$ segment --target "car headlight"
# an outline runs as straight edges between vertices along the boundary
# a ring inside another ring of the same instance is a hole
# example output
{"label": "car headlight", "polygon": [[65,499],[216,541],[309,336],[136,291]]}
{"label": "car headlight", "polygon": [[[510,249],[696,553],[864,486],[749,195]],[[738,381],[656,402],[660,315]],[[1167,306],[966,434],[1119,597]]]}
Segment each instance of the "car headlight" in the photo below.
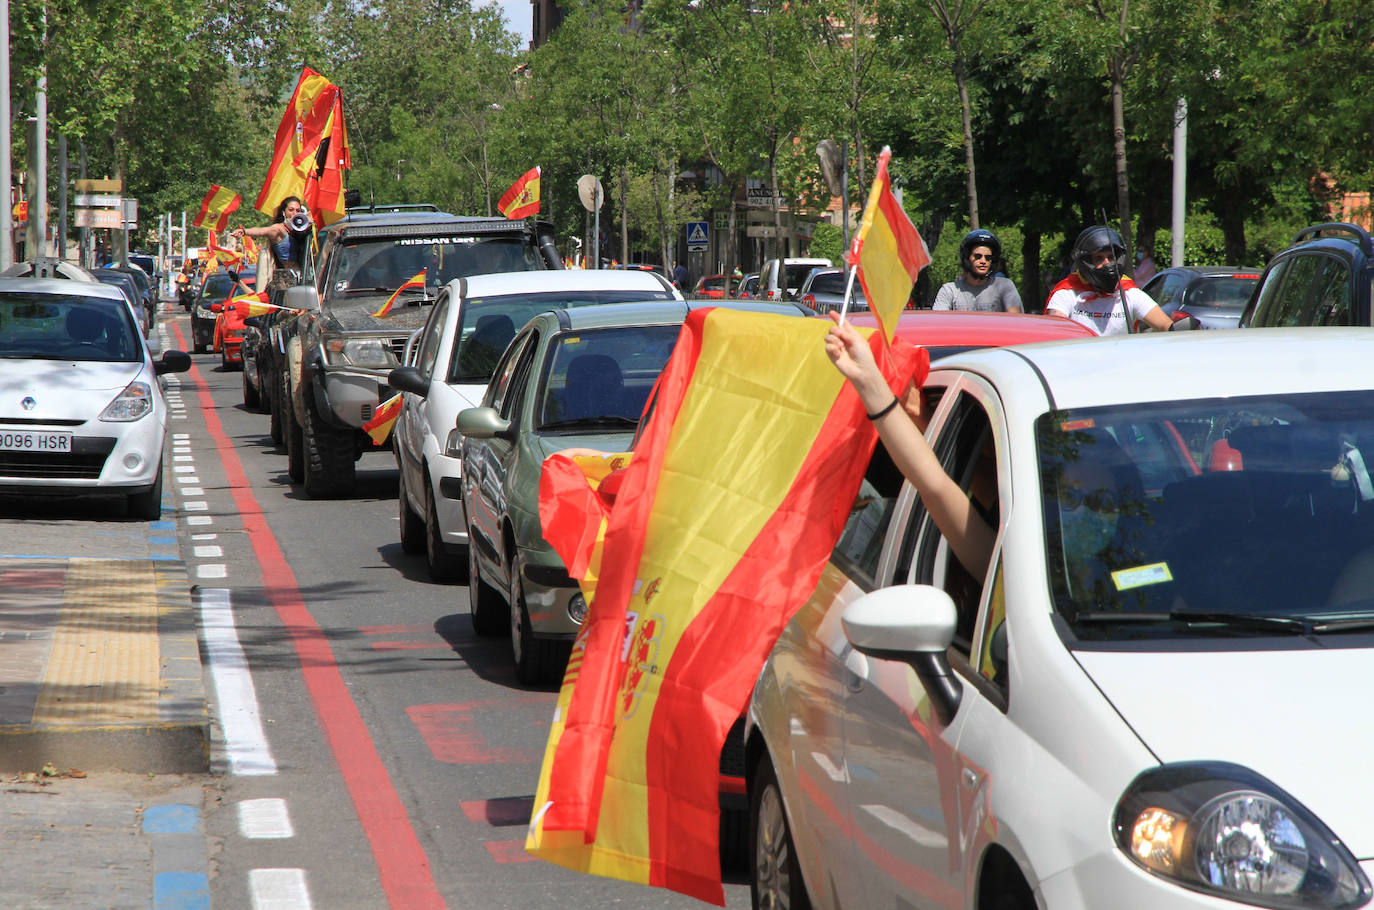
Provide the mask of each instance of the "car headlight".
{"label": "car headlight", "polygon": [[346,364],[361,367],[382,368],[400,365],[383,339],[369,338],[354,339],[334,338],[325,340],[324,347],[328,362],[333,363],[340,361]]}
{"label": "car headlight", "polygon": [[1347,848],[1318,818],[1283,790],[1250,769],[1227,763],[1189,763],[1166,766],[1143,772],[1127,789],[1118,804],[1113,825],[1118,846],[1142,868],[1193,890],[1239,902],[1274,908],[1344,908],[1364,905],[1374,894],[1374,890]]}
{"label": "car headlight", "polygon": [[461,459],[463,454],[463,447],[464,437],[456,428],[449,431],[446,438],[444,451],[444,455],[448,457]]}
{"label": "car headlight", "polygon": [[145,382],[136,381],[131,383],[114,399],[104,409],[99,416],[99,420],[106,422],[128,422],[138,420],[153,410],[152,388]]}

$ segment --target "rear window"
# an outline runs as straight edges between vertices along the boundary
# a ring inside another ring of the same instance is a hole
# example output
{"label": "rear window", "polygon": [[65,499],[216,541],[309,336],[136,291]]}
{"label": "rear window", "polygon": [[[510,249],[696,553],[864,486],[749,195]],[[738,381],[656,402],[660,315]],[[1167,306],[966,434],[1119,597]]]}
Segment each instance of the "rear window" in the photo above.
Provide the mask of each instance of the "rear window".
{"label": "rear window", "polygon": [[803,285],[813,269],[815,269],[817,265],[809,264],[804,265],[796,264],[786,265],[787,287],[795,291]]}
{"label": "rear window", "polygon": [[1219,307],[1244,307],[1259,276],[1247,276],[1243,277],[1227,276],[1214,278],[1204,278],[1197,280],[1190,285],[1183,303],[1184,307],[1214,308]]}

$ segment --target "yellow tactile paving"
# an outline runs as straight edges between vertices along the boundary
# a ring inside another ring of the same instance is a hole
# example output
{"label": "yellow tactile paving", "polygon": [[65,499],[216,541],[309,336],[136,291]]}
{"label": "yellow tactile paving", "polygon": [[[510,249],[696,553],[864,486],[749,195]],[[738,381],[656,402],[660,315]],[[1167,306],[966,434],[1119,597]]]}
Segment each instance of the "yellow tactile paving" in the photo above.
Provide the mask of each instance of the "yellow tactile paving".
{"label": "yellow tactile paving", "polygon": [[119,573],[111,572],[107,560],[71,559],[68,563],[64,599],[33,720],[34,725],[91,725],[156,722],[158,718],[159,669],[158,604],[155,573],[149,561],[121,561]]}

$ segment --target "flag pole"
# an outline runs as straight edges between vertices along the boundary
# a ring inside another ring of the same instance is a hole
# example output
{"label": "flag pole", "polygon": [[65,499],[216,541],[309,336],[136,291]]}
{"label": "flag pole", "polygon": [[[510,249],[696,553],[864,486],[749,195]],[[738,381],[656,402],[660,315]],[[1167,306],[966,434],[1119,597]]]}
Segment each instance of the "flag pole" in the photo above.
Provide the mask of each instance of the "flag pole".
{"label": "flag pole", "polygon": [[845,289],[839,321],[842,325],[845,320],[849,307],[851,299],[853,286],[857,269],[857,266],[849,266]]}

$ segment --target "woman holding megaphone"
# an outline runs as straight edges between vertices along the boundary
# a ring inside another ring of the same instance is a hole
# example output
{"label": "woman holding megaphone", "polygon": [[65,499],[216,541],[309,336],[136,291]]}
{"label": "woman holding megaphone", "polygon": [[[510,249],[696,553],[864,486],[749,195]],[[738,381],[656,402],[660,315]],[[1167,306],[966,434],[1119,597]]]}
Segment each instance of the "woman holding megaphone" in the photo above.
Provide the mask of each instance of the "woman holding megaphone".
{"label": "woman holding megaphone", "polygon": [[312,224],[309,214],[298,197],[288,196],[277,207],[273,223],[265,227],[250,228],[240,227],[235,230],[235,235],[241,238],[245,236],[266,241],[273,257],[274,269],[267,291],[294,284],[301,273],[305,247]]}

